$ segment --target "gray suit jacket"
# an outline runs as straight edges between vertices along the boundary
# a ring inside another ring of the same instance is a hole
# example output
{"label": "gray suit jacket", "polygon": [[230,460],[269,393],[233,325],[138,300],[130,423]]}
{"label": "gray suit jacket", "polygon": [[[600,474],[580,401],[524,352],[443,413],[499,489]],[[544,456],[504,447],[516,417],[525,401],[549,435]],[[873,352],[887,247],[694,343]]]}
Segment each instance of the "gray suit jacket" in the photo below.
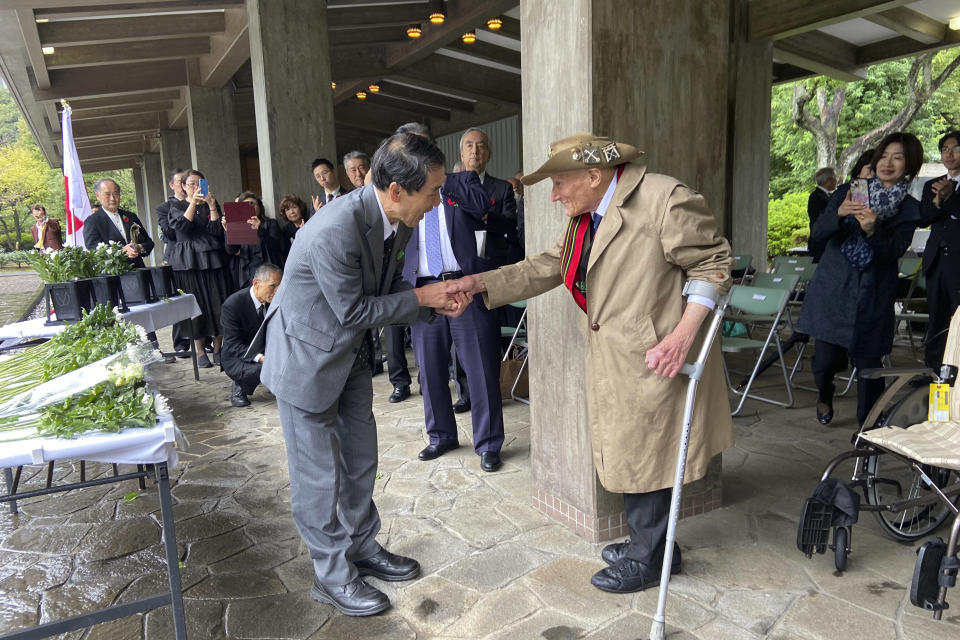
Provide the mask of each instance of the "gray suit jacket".
{"label": "gray suit jacket", "polygon": [[431,309],[419,307],[411,285],[402,279],[402,251],[411,230],[400,224],[382,287],[384,227],[374,188],[367,185],[327,204],[299,230],[286,263],[284,276],[257,337],[265,333],[264,363],[260,379],[278,398],[306,411],[318,413],[328,408],[340,395],[353,365],[366,331],[388,325],[406,325],[430,318]]}

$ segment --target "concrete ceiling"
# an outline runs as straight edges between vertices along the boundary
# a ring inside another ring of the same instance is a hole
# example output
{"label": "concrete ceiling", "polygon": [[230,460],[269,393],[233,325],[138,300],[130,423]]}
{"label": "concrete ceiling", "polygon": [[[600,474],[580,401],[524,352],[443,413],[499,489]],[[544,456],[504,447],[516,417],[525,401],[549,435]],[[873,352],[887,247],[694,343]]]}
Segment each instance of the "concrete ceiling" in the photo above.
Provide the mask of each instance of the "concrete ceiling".
{"label": "concrete ceiling", "polygon": [[[74,132],[84,170],[137,166],[144,152],[155,150],[160,130],[186,128],[185,86],[222,86],[230,81],[236,89],[240,145],[256,144],[245,0],[51,0],[0,0],[0,71],[51,165],[60,165],[59,99],[68,98],[74,111]],[[446,21],[440,26],[428,23],[432,0],[329,0],[327,10],[338,148],[370,148],[401,123],[413,120],[428,122],[437,135],[519,113],[521,97],[519,0],[445,0]],[[782,82],[820,73],[850,81],[862,78],[868,65],[960,44],[960,31],[949,29],[949,20],[960,17],[958,0],[889,1],[863,0],[747,0],[744,24],[748,40],[774,40],[773,81]],[[412,42],[404,32],[409,24],[420,24],[424,36]],[[494,32],[486,28],[487,18],[501,16],[504,27]],[[476,29],[477,42],[462,44],[461,34]],[[367,89],[373,82],[381,86],[378,94]],[[366,101],[356,99],[359,90],[367,91]]]}

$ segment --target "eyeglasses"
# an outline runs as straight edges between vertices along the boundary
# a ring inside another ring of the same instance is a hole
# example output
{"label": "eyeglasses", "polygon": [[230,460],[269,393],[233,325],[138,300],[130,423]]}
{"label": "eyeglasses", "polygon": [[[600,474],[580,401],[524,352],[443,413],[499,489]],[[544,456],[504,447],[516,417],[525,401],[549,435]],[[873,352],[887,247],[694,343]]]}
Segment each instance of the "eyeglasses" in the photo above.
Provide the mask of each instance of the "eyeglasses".
{"label": "eyeglasses", "polygon": [[108,198],[119,198],[120,196],[120,192],[118,191],[112,191],[110,192],[102,192],[99,194],[101,197]]}
{"label": "eyeglasses", "polygon": [[952,153],[960,153],[960,145],[956,146],[944,146],[941,150],[941,155]]}

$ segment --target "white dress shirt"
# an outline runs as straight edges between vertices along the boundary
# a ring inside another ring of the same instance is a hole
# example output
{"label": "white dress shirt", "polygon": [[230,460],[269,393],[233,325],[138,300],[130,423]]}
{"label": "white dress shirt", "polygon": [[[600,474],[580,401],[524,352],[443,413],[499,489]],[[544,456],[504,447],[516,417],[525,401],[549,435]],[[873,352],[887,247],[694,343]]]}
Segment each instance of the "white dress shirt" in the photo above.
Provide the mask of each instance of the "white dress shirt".
{"label": "white dress shirt", "polygon": [[[250,297],[253,301],[256,310],[259,314],[259,312],[264,303],[255,296],[253,287],[252,286],[248,289]],[[257,353],[252,359],[252,363],[259,363],[263,357],[263,353]]]}
{"label": "white dress shirt", "polygon": [[381,214],[384,228],[383,235],[383,240],[386,241],[391,235],[397,231],[400,222],[390,222],[386,215],[381,202],[379,196],[376,196],[376,200]]}
{"label": "white dress shirt", "polygon": [[442,272],[460,271],[461,268],[455,256],[446,223],[444,204],[441,196],[441,204],[427,213],[418,226],[419,245],[417,274],[421,277],[432,277],[428,266],[426,246],[426,216],[439,215],[439,233],[442,264]]}
{"label": "white dress shirt", "polygon": [[126,240],[126,235],[121,218],[118,212],[112,212],[108,210],[101,206],[101,210],[108,215],[108,216],[118,230],[121,236]]}

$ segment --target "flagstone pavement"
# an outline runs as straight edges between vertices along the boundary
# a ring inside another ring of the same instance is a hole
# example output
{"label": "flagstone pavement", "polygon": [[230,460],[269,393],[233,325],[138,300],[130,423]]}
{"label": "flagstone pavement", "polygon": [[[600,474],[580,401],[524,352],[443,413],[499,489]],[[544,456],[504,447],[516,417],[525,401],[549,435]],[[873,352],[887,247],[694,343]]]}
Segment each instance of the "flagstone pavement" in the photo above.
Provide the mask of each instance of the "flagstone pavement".
{"label": "flagstone pavement", "polygon": [[[380,462],[375,497],[384,523],[378,539],[392,551],[413,556],[423,565],[421,578],[403,583],[370,582],[387,593],[394,607],[374,618],[350,618],[310,599],[311,562],[291,520],[285,452],[276,410],[269,392],[258,388],[250,408],[230,408],[228,379],[217,370],[202,370],[200,382],[193,382],[188,360],[154,367],[155,384],[171,399],[177,420],[190,443],[173,474],[177,540],[182,560],[183,591],[190,638],[379,639],[647,639],[657,597],[656,591],[620,596],[597,591],[588,581],[602,566],[599,544],[588,543],[532,508],[528,406],[513,402],[505,403],[506,440],[501,471],[484,474],[470,446],[470,414],[459,416],[461,448],[432,462],[415,459],[425,442],[421,396],[390,405],[387,376],[374,378],[374,411],[378,422]],[[940,622],[908,603],[915,545],[897,543],[884,536],[868,513],[854,529],[853,550],[846,572],[836,572],[830,556],[805,557],[794,547],[800,508],[828,459],[849,445],[854,409],[852,398],[840,399],[834,425],[824,428],[813,419],[813,394],[799,390],[797,408],[787,410],[750,401],[745,417],[736,418],[737,445],[723,457],[724,509],[682,520],[677,531],[684,559],[683,573],[672,578],[667,610],[668,638],[709,640],[770,638],[812,640],[842,638],[935,640],[960,638],[960,615],[950,608]],[[149,488],[132,499],[133,482],[24,501],[19,515],[0,512],[0,633],[162,591],[165,577],[156,493]],[[86,640],[173,638],[168,607],[60,637]],[[56,478],[76,478],[77,464],[61,464],[54,469]],[[42,483],[44,471],[30,467],[28,488]],[[94,473],[108,473],[108,466],[93,464]],[[960,606],[960,589],[949,595]]]}

